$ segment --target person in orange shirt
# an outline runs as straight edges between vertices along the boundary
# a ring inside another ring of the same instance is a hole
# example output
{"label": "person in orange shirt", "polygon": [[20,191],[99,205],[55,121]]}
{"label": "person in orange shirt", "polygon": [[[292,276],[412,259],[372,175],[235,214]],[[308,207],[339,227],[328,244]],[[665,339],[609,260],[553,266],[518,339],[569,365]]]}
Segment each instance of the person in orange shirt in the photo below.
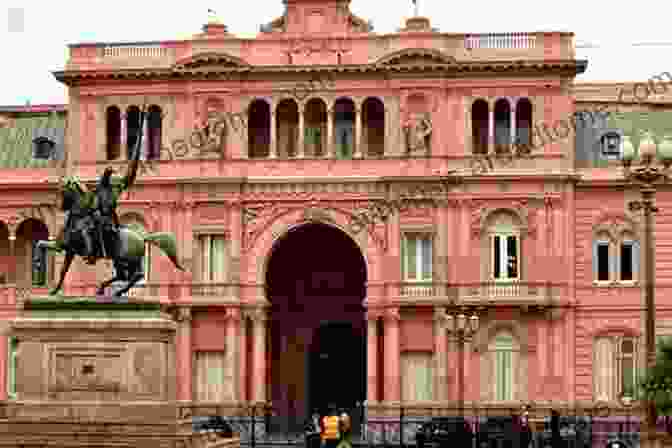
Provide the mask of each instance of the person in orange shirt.
{"label": "person in orange shirt", "polygon": [[337,448],[341,440],[341,423],[335,404],[329,404],[327,415],[322,418],[322,431],[321,435],[323,448]]}

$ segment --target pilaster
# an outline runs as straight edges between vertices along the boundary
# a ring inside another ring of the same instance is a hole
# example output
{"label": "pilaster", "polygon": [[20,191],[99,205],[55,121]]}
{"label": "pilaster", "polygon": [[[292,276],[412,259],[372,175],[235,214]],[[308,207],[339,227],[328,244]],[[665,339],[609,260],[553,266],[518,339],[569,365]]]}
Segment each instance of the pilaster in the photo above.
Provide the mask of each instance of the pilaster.
{"label": "pilaster", "polygon": [[251,375],[253,379],[253,400],[256,402],[264,402],[266,398],[266,335],[267,315],[266,310],[259,308],[249,312],[249,316],[252,321],[253,327],[253,362]]}
{"label": "pilaster", "polygon": [[177,311],[175,318],[178,324],[177,332],[177,363],[178,373],[177,377],[178,381],[178,400],[192,401],[192,370],[193,362],[191,330],[192,320],[192,316],[191,309],[187,307],[180,307]]}
{"label": "pilaster", "polygon": [[226,359],[225,364],[231,373],[230,375],[232,383],[232,394],[231,398],[234,402],[239,399],[239,378],[238,371],[239,373],[238,365],[240,345],[238,335],[241,320],[240,315],[240,310],[237,308],[228,308],[226,312],[227,317],[226,336]]}
{"label": "pilaster", "polygon": [[379,312],[372,310],[367,310],[365,317],[367,321],[367,402],[374,403],[378,401],[378,346],[379,335],[378,332],[378,320],[380,316]]}
{"label": "pilaster", "polygon": [[270,133],[270,139],[269,158],[273,159],[277,158],[278,153],[277,148],[277,132],[276,125],[277,127],[276,121],[277,119],[274,105],[271,105],[271,111],[270,116],[271,114]]}
{"label": "pilaster", "polygon": [[446,348],[447,336],[445,326],[445,309],[441,307],[434,307],[434,354],[435,368],[434,401],[443,401],[448,399],[447,389],[448,381],[446,364],[447,358],[447,352]]}
{"label": "pilaster", "polygon": [[361,105],[357,104],[355,106],[355,145],[354,158],[359,158],[363,157],[362,149],[361,145],[362,137],[362,110]]}
{"label": "pilaster", "polygon": [[400,386],[400,357],[399,334],[400,316],[398,308],[387,308],[384,312],[384,366],[385,370],[384,375],[385,380],[384,389],[384,398],[387,403],[391,402],[396,403],[400,402],[401,389]]}

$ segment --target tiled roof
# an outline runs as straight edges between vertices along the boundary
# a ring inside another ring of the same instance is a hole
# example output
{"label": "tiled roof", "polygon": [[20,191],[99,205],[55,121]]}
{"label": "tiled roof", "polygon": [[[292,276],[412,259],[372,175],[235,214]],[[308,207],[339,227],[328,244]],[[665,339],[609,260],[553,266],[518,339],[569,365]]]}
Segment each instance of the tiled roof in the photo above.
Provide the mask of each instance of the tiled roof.
{"label": "tiled roof", "polygon": [[12,120],[9,127],[0,127],[0,168],[35,168],[46,167],[50,164],[48,160],[37,159],[33,158],[33,139],[42,136],[49,138],[56,143],[52,158],[58,160],[62,160],[64,153],[65,121],[65,117],[53,113],[47,116],[18,117]]}
{"label": "tiled roof", "polygon": [[61,104],[37,104],[33,105],[16,105],[6,106],[0,105],[0,113],[35,113],[58,112],[66,112],[67,105]]}
{"label": "tiled roof", "polygon": [[661,111],[659,112],[612,112],[609,117],[608,122],[608,127],[616,129],[622,129],[624,135],[630,136],[634,140],[638,141],[640,136],[645,132],[651,133],[655,139],[660,139],[672,137],[672,111]]}

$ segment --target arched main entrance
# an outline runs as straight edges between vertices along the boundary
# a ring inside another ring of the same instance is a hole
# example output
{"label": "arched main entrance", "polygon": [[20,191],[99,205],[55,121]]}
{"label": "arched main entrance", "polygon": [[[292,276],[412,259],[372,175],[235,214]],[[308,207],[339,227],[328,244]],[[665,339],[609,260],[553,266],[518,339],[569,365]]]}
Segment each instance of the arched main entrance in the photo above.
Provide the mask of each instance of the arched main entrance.
{"label": "arched main entrance", "polygon": [[270,398],[279,417],[285,417],[290,430],[296,430],[291,422],[302,422],[312,409],[320,409],[331,403],[350,409],[365,399],[365,326],[362,302],[366,293],[366,263],[358,246],[347,234],[335,227],[319,223],[306,223],[293,228],[273,246],[266,272],[267,296],[271,304],[270,313]]}

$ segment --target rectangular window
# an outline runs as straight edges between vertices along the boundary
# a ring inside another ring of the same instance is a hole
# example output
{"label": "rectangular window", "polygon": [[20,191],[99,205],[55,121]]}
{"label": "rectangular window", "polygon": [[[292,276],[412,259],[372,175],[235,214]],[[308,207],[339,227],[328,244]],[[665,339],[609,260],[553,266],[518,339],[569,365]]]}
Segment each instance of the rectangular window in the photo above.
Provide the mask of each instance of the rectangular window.
{"label": "rectangular window", "polygon": [[433,357],[431,352],[405,352],[401,354],[402,360],[402,399],[405,401],[429,401],[433,400]]}
{"label": "rectangular window", "polygon": [[626,281],[633,281],[633,248],[632,243],[627,243],[623,242],[621,246],[621,255],[620,259],[621,267],[620,272],[621,276],[621,280]]}
{"label": "rectangular window", "polygon": [[620,347],[620,365],[621,369],[620,382],[621,395],[635,398],[636,392],[636,374],[635,341],[631,338],[625,338],[621,340]]}
{"label": "rectangular window", "polygon": [[16,381],[17,341],[16,337],[9,337],[8,344],[8,357],[7,370],[8,368],[7,377],[7,391],[9,399],[16,399]]}
{"label": "rectangular window", "polygon": [[196,352],[195,379],[197,401],[215,401],[220,402],[226,400],[225,393],[225,353],[218,351],[201,351],[203,352]]}
{"label": "rectangular window", "polygon": [[402,241],[402,268],[404,272],[404,279],[407,281],[432,281],[432,256],[432,239],[431,235],[419,233],[406,233]]}
{"label": "rectangular window", "polygon": [[597,281],[610,281],[610,271],[609,248],[609,242],[598,242],[597,245]]}
{"label": "rectangular window", "polygon": [[200,237],[201,269],[201,281],[208,282],[225,282],[226,262],[226,241],[224,237],[220,235],[205,235]]}
{"label": "rectangular window", "polygon": [[515,235],[494,235],[492,238],[492,275],[494,280],[513,280],[519,278],[519,258],[518,237]]}
{"label": "rectangular window", "polygon": [[616,367],[616,346],[612,337],[599,337],[595,339],[593,369],[594,395],[594,400],[599,401],[616,400],[615,385],[617,376]]}
{"label": "rectangular window", "polygon": [[512,351],[508,350],[495,350],[495,372],[496,394],[495,399],[498,401],[509,401],[513,399],[512,388]]}

